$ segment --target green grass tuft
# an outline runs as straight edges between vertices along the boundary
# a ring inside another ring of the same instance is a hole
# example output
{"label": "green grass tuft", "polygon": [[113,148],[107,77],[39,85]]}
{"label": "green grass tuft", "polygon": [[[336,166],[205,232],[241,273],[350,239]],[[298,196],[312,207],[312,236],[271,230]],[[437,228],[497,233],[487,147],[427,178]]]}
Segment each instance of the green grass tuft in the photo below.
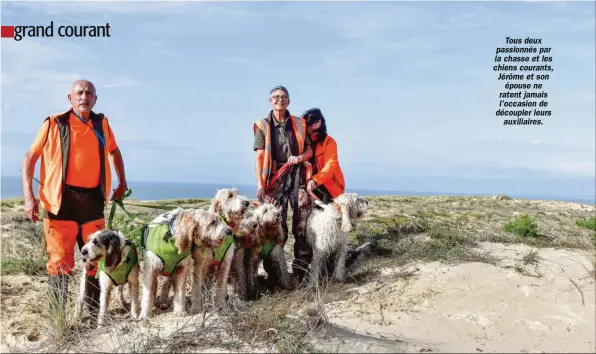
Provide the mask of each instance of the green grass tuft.
{"label": "green grass tuft", "polygon": [[531,217],[527,214],[522,214],[513,220],[506,223],[503,227],[503,231],[512,233],[524,238],[529,237],[538,237],[538,227],[536,221]]}
{"label": "green grass tuft", "polygon": [[592,217],[590,217],[576,220],[576,224],[577,226],[596,231],[596,217],[594,216]]}
{"label": "green grass tuft", "polygon": [[35,275],[40,276],[46,274],[46,269],[47,257],[21,258],[12,257],[10,258],[2,259],[0,262],[0,267],[2,275],[18,275],[16,274]]}

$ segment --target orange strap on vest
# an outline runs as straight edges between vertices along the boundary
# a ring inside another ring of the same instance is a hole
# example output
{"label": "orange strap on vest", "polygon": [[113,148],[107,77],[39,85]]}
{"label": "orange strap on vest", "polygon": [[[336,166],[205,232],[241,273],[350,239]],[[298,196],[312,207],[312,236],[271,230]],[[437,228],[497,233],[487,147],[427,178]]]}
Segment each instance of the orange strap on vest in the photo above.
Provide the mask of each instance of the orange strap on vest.
{"label": "orange strap on vest", "polygon": [[[256,133],[257,129],[261,129],[264,133],[265,137],[265,143],[264,154],[261,171],[261,179],[264,186],[271,186],[274,184],[272,180],[270,180],[272,167],[271,142],[270,124],[265,118],[256,122],[253,127],[253,133]],[[298,154],[301,155],[304,150],[304,145],[306,138],[306,120],[300,117],[290,116],[290,120],[292,123],[298,147]],[[312,174],[312,167],[310,163],[305,160],[303,163],[306,169],[307,180],[309,180]],[[281,168],[287,168],[286,165]],[[275,175],[281,175],[279,172]]]}

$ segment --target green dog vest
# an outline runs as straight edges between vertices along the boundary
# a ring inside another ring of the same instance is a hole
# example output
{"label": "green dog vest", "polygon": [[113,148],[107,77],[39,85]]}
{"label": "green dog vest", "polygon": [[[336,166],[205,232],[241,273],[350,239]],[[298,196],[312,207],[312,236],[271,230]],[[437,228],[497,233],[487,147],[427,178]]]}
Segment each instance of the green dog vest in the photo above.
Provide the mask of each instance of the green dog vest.
{"label": "green dog vest", "polygon": [[274,241],[269,238],[266,238],[262,246],[261,245],[260,257],[263,258],[269,258],[272,251],[276,244]]}
{"label": "green dog vest", "polygon": [[[233,235],[230,235],[225,238],[220,246],[213,251],[213,260],[211,264],[212,266],[216,266],[220,264],[225,256],[225,255],[233,243],[237,249],[240,245],[240,241]],[[229,222],[229,221],[226,217],[222,215],[221,218],[223,222],[232,227]]]}
{"label": "green dog vest", "polygon": [[176,270],[180,262],[190,255],[191,251],[191,247],[187,247],[181,254],[178,254],[178,250],[175,245],[175,240],[173,237],[173,225],[168,220],[160,223],[149,225],[145,231],[144,244],[145,249],[152,252],[162,260],[164,264],[162,271],[162,276],[171,276]]}
{"label": "green dog vest", "polygon": [[112,270],[106,267],[105,262],[105,257],[100,260],[98,266],[98,271],[95,277],[98,280],[100,272],[103,272],[111,279],[115,286],[126,284],[128,282],[127,277],[138,262],[138,256],[136,247],[133,245],[128,245],[124,247],[124,250],[128,249],[127,257],[125,261]]}
{"label": "green dog vest", "polygon": [[225,256],[229,248],[233,243],[237,249],[239,245],[239,241],[232,235],[229,235],[224,239],[222,243],[218,248],[213,251],[213,260],[211,264],[215,266],[219,265]]}

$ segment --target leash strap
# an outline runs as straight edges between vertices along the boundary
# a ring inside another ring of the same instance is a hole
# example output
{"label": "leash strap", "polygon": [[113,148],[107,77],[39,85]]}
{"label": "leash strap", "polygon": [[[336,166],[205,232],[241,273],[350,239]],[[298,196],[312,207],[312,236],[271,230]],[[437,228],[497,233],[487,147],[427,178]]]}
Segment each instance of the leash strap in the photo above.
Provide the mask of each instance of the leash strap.
{"label": "leash strap", "polygon": [[132,190],[128,187],[125,193],[122,198],[118,200],[113,200],[112,205],[108,219],[108,226],[107,224],[108,229],[112,229],[113,217],[114,219],[116,207],[118,205],[126,214],[132,221],[139,221],[144,224],[146,224],[145,223],[141,221],[135,216],[129,213],[124,207],[123,200],[127,197],[128,197],[132,194]]}
{"label": "leash strap", "polygon": [[[128,187],[127,190],[121,199],[113,201],[112,205],[108,219],[108,229],[112,229],[112,225],[115,214],[116,206],[119,206],[130,219],[145,225],[148,225],[148,222],[142,221],[136,216],[132,214],[126,210],[125,205],[134,206],[153,209],[166,210],[173,210],[179,207],[179,205],[167,206],[169,205],[158,205],[138,204],[128,203],[124,204],[123,200],[128,197],[132,194],[132,190]],[[197,207],[205,206],[210,204],[209,202],[202,204],[198,205]]]}

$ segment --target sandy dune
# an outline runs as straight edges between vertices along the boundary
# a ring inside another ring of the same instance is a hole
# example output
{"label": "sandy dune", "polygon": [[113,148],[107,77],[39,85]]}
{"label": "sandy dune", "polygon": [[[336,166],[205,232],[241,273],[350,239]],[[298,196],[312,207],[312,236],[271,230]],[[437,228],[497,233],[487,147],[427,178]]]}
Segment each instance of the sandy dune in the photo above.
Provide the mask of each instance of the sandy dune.
{"label": "sandy dune", "polygon": [[[466,263],[455,266],[447,266],[436,262],[408,266],[416,273],[407,279],[394,279],[399,270],[386,269],[382,280],[361,287],[344,290],[346,300],[329,303],[327,308],[332,323],[360,334],[385,339],[400,340],[394,346],[398,351],[471,352],[595,352],[595,280],[587,274],[592,266],[587,258],[571,251],[544,249],[537,251],[540,258],[536,266],[526,264],[527,275],[522,274],[513,267],[530,248],[522,245],[508,246],[486,243],[482,247],[498,257],[503,257],[498,266],[482,263]],[[339,351],[354,352],[367,349],[344,345]],[[385,346],[369,348],[369,352],[385,351]]]}
{"label": "sandy dune", "polygon": [[[593,232],[576,226],[577,218],[595,215],[595,206],[548,201],[494,200],[485,198],[433,197],[423,198],[401,197],[378,197],[369,217],[383,225],[395,225],[382,218],[390,215],[416,220],[417,213],[424,212],[425,217],[447,223],[451,220],[467,220],[475,238],[484,241],[477,244],[477,251],[486,252],[494,262],[467,262],[453,265],[441,262],[411,262],[402,267],[377,267],[378,272],[365,275],[359,283],[331,284],[323,297],[328,324],[324,329],[314,331],[311,342],[318,351],[355,353],[360,352],[557,352],[596,353],[595,256],[593,248],[564,248],[575,240],[591,240]],[[147,323],[131,321],[114,301],[111,310],[115,326],[99,330],[80,330],[62,351],[71,352],[91,351],[120,352],[127,351],[162,352],[166,349],[182,352],[276,352],[280,346],[266,341],[236,341],[229,332],[230,322],[213,316],[203,333],[200,316],[176,316],[166,310]],[[1,281],[1,352],[44,352],[55,341],[47,319],[42,318],[43,294],[47,285],[45,276],[3,275]],[[35,227],[25,222],[20,214],[3,216],[2,235],[2,257],[29,258],[39,246]],[[502,223],[521,211],[527,212],[538,220],[540,232],[559,248],[533,247],[513,242],[513,237],[501,231]],[[197,337],[199,332],[203,346],[186,345],[188,338]],[[375,228],[363,229],[363,233],[381,232]],[[273,333],[283,329],[265,327],[265,331]],[[228,340],[227,347],[221,348],[222,338]],[[292,239],[288,241],[287,251],[291,252]],[[422,232],[411,237],[425,238]],[[365,267],[374,267],[376,259]],[[189,331],[187,337],[177,336]],[[11,212],[22,213],[14,207]]]}

